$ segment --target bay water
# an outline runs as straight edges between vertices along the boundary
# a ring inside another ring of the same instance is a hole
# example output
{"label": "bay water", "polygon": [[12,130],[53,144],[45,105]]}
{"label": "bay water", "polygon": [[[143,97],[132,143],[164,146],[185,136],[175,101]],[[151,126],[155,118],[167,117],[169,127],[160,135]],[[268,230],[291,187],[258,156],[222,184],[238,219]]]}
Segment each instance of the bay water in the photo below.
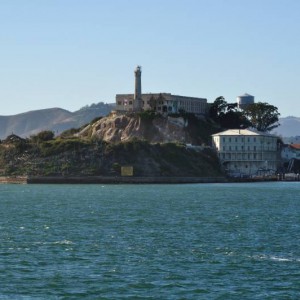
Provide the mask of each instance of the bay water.
{"label": "bay water", "polygon": [[155,185],[0,185],[0,299],[300,299],[300,182],[274,182],[270,183]]}

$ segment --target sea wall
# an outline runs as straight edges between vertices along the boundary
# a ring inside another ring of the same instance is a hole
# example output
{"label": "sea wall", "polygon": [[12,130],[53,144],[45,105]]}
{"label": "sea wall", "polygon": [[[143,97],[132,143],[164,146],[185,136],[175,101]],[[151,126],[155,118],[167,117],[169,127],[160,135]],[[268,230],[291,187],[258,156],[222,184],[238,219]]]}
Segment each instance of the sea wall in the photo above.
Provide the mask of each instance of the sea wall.
{"label": "sea wall", "polygon": [[168,184],[191,183],[210,183],[227,182],[227,179],[224,177],[115,177],[93,176],[77,177],[27,177],[27,183],[32,184],[41,184],[45,183],[50,184],[148,184],[155,183]]}
{"label": "sea wall", "polygon": [[29,179],[25,176],[9,177],[4,176],[0,176],[0,185],[1,183],[4,184],[25,184],[27,183],[27,179]]}

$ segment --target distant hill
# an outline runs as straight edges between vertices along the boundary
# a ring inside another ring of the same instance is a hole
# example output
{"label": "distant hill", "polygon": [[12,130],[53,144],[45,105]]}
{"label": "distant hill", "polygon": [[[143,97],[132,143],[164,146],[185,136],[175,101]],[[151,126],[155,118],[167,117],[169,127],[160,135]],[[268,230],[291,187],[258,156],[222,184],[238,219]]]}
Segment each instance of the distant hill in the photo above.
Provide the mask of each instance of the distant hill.
{"label": "distant hill", "polygon": [[101,102],[93,105],[83,107],[77,111],[72,112],[59,108],[52,108],[32,111],[10,116],[0,116],[0,139],[4,139],[9,135],[13,133],[23,138],[28,137],[44,130],[51,130],[55,132],[55,134],[59,134],[63,131],[72,128],[77,128],[89,122],[95,118],[100,116],[104,116],[110,113],[113,108],[113,104],[106,104]]}
{"label": "distant hill", "polygon": [[300,118],[298,117],[288,116],[290,117],[280,118],[279,120],[280,126],[276,128],[272,131],[272,133],[277,134],[281,136],[286,138],[289,137],[293,137],[300,136]]}

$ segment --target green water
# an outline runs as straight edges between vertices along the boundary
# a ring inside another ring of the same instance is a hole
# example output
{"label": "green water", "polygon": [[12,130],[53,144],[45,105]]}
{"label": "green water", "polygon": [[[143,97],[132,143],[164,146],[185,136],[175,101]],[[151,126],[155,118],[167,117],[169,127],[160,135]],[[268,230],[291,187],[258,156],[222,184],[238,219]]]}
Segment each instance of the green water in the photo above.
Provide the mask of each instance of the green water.
{"label": "green water", "polygon": [[275,182],[277,183],[228,184],[147,185],[0,185],[0,299],[300,299],[300,183]]}

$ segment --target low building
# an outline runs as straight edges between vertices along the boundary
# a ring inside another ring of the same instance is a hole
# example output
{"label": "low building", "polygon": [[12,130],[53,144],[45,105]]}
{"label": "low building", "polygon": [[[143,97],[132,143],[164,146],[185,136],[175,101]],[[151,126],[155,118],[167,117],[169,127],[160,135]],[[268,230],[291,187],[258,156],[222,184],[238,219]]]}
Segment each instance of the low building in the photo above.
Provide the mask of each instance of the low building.
{"label": "low building", "polygon": [[232,176],[248,176],[270,174],[274,174],[279,166],[278,147],[278,137],[270,134],[247,129],[231,129],[212,135],[213,148],[218,152],[219,158],[227,173]]}
{"label": "low building", "polygon": [[[177,113],[181,111],[181,110],[189,113],[193,113],[196,115],[206,115],[208,107],[207,103],[207,99],[203,98],[190,97],[175,95],[170,94],[172,93],[147,93],[141,95],[142,103],[141,110],[153,110],[160,113],[168,113],[166,114]],[[134,101],[134,94],[116,94],[116,110],[119,111],[129,112],[135,110]]]}
{"label": "low building", "polygon": [[286,162],[292,159],[296,159],[300,160],[300,144],[284,144],[281,150],[281,156],[282,160]]}

